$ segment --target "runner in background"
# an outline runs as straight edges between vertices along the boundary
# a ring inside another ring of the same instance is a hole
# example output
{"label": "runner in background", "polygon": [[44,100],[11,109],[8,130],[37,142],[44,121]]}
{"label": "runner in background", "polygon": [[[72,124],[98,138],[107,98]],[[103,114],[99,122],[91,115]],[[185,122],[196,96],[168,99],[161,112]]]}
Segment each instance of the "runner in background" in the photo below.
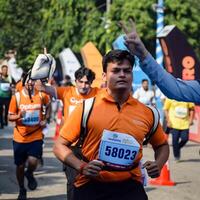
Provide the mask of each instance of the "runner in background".
{"label": "runner in background", "polygon": [[12,79],[10,75],[9,77],[8,71],[8,67],[7,65],[3,65],[1,68],[0,79],[0,127],[1,129],[5,128],[3,127],[8,125],[8,117],[7,119],[8,114],[8,110],[11,97],[12,93],[11,87],[12,81]]}
{"label": "runner in background", "polygon": [[167,127],[171,128],[170,129],[170,134],[171,132],[172,136],[173,154],[176,161],[180,161],[181,155],[181,148],[185,146],[185,145],[188,141],[189,137],[189,126],[193,124],[194,114],[194,105],[193,103],[183,102],[179,102],[174,100],[168,99],[166,99],[164,104],[164,108],[167,122]]}
{"label": "runner in background", "polygon": [[93,81],[95,78],[95,74],[91,69],[84,67],[80,67],[75,73],[75,86],[69,86],[65,87],[61,86],[59,87],[55,87],[44,85],[41,81],[37,81],[35,87],[36,85],[37,90],[44,92],[45,92],[50,95],[56,97],[61,100],[62,100],[64,108],[64,120],[67,120],[68,117],[78,104],[82,104],[83,100],[95,96],[99,90],[99,88],[95,87],[94,88],[91,86]]}
{"label": "runner in background", "polygon": [[133,95],[133,97],[137,99],[142,103],[146,105],[153,105],[154,92],[150,89],[149,88],[149,83],[147,79],[143,79],[142,82],[141,87],[136,90]]}
{"label": "runner in background", "polygon": [[[38,159],[41,158],[42,152],[43,136],[42,132],[45,122],[45,113],[44,106],[47,107],[49,103],[49,98],[46,94],[39,92],[34,89],[34,82],[26,76],[24,80],[24,85],[22,90],[12,96],[9,109],[9,120],[16,123],[14,130],[13,140],[14,160],[16,167],[16,175],[19,187],[19,191],[18,200],[23,200],[27,199],[26,188],[24,185],[24,176],[26,176],[28,183],[28,188],[31,190],[35,190],[37,187],[37,182],[34,176],[34,172],[37,167],[38,163]],[[25,165],[27,162],[27,169],[25,172]]]}

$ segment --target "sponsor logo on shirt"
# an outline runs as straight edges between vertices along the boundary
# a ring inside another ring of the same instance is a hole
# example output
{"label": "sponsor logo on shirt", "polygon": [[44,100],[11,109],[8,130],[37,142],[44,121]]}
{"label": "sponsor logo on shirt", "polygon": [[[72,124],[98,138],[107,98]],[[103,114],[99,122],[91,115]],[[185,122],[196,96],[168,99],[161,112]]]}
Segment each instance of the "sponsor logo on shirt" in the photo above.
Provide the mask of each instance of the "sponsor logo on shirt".
{"label": "sponsor logo on shirt", "polygon": [[83,103],[83,99],[78,100],[74,97],[71,97],[70,99],[70,103],[75,104],[79,104]]}
{"label": "sponsor logo on shirt", "polygon": [[20,106],[19,106],[21,110],[26,110],[39,109],[41,108],[41,104],[27,104],[29,105],[25,104],[20,104]]}

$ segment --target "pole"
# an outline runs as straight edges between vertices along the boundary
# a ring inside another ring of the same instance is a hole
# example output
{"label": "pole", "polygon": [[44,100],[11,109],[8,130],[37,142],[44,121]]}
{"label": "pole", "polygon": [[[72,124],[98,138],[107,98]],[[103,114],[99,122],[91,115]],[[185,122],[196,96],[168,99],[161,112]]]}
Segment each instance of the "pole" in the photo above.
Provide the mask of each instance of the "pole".
{"label": "pole", "polygon": [[[157,20],[156,25],[157,23],[156,35],[158,35],[163,28],[164,26],[164,1],[162,0],[158,0],[158,4],[156,4],[156,7],[155,7],[157,15]],[[159,42],[159,39],[156,39],[156,61],[159,62],[157,63],[163,67],[163,54],[161,46]]]}
{"label": "pole", "polygon": [[[106,0],[106,25],[105,26],[107,39],[109,36],[110,31],[109,28],[110,24],[109,15],[110,10],[111,0]],[[108,42],[106,42],[106,51],[107,53],[110,49],[110,45],[109,47]]]}

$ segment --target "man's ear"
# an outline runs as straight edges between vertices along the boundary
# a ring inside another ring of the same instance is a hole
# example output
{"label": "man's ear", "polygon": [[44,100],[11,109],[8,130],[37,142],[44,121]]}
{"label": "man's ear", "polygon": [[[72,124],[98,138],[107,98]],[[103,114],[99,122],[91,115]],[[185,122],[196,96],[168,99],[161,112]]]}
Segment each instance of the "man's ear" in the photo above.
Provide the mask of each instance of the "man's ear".
{"label": "man's ear", "polygon": [[106,79],[106,73],[104,71],[102,74],[102,81],[104,82],[108,81]]}

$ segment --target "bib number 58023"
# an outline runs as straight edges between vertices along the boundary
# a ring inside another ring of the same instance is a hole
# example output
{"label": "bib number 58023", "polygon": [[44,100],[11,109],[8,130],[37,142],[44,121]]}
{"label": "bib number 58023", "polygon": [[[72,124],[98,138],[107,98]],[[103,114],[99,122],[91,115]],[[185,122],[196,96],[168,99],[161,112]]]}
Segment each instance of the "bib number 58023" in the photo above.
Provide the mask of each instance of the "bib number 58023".
{"label": "bib number 58023", "polygon": [[133,160],[134,160],[137,154],[137,152],[136,151],[132,151],[128,149],[118,148],[116,147],[106,146],[105,153],[106,156],[110,156],[114,158],[116,158],[116,157],[120,159]]}

